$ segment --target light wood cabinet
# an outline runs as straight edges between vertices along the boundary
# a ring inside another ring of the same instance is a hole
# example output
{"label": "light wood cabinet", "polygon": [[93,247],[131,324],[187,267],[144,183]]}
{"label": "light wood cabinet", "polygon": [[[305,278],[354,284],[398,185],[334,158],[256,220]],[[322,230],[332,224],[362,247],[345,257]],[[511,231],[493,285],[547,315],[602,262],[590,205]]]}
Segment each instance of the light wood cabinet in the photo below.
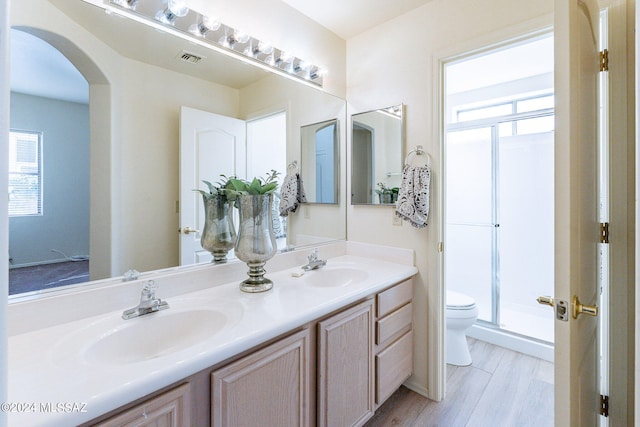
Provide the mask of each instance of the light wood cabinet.
{"label": "light wood cabinet", "polygon": [[319,426],[355,426],[364,424],[374,413],[373,331],[373,300],[369,300],[318,323],[318,390],[317,417]]}
{"label": "light wood cabinet", "polygon": [[413,368],[413,285],[411,280],[407,280],[333,314],[310,323],[304,328],[274,342],[260,347],[235,360],[211,367],[186,378],[176,385],[139,400],[83,425],[105,427],[125,426],[148,427],[193,427],[306,426],[359,426],[364,424],[381,404],[411,375]]}
{"label": "light wood cabinet", "polygon": [[131,408],[109,419],[94,425],[97,427],[182,427],[190,426],[190,385],[187,383],[161,394]]}
{"label": "light wood cabinet", "polygon": [[311,368],[310,359],[310,336],[309,329],[305,329],[253,353],[212,373],[211,377],[212,385],[212,426],[217,427],[277,426],[281,427],[292,426],[310,426],[309,393]]}
{"label": "light wood cabinet", "polygon": [[413,372],[413,306],[412,302],[413,294],[413,287],[412,280],[407,280],[378,294],[376,300],[376,311],[377,315],[376,324],[375,382],[376,386],[375,396],[376,408],[380,406]]}

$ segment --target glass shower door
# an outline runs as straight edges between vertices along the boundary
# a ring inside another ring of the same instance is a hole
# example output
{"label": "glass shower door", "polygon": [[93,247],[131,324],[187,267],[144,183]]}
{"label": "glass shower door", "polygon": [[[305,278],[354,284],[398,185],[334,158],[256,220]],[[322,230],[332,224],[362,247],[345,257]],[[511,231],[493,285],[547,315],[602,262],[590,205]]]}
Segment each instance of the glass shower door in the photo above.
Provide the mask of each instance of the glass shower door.
{"label": "glass shower door", "polygon": [[446,198],[445,202],[446,232],[445,278],[448,290],[461,292],[476,299],[479,311],[479,320],[498,323],[498,314],[494,302],[500,297],[496,293],[498,288],[492,285],[498,281],[497,236],[497,214],[494,201],[496,195],[495,158],[494,146],[496,126],[448,131],[446,143]]}

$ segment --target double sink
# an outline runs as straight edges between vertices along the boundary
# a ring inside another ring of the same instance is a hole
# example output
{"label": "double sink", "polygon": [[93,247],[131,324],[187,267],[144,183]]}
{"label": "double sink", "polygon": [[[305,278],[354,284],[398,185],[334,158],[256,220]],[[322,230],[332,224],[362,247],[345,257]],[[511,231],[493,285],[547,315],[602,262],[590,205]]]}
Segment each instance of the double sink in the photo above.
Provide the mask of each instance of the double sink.
{"label": "double sink", "polygon": [[[61,367],[79,363],[87,365],[117,365],[137,363],[165,357],[182,351],[191,351],[197,346],[205,347],[209,341],[241,321],[246,310],[242,303],[230,298],[207,297],[186,295],[169,299],[169,309],[126,320],[121,319],[120,313],[111,313],[98,317],[83,327],[61,337],[52,350],[53,362]],[[324,289],[351,287],[369,280],[370,274],[367,270],[348,262],[338,262],[309,272],[295,278],[283,271],[283,286],[294,286],[298,288],[307,287],[309,292],[320,292]],[[162,296],[162,286],[157,293]],[[279,283],[275,280],[274,291]]]}

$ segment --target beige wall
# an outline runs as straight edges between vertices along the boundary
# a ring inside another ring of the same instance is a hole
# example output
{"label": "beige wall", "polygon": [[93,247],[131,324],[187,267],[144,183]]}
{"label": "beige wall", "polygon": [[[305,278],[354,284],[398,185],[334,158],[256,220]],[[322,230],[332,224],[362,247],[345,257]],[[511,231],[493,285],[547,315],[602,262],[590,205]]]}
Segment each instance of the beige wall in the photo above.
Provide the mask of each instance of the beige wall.
{"label": "beige wall", "polygon": [[509,39],[552,24],[553,1],[499,0],[476,1],[460,0],[434,0],[424,6],[374,28],[347,41],[347,98],[350,114],[402,103],[406,104],[406,152],[421,144],[432,157],[431,209],[428,228],[419,230],[404,222],[401,227],[392,225],[393,209],[384,207],[348,206],[348,240],[414,248],[419,273],[416,279],[415,309],[416,331],[416,359],[414,376],[409,381],[410,386],[434,399],[443,398],[441,386],[444,382],[438,375],[438,367],[443,361],[443,346],[438,342],[444,319],[442,311],[440,255],[437,248],[441,233],[441,199],[442,171],[439,130],[439,112],[438,59],[448,57]]}
{"label": "beige wall", "polygon": [[344,188],[346,188],[346,161],[344,144],[348,124],[346,118],[346,104],[344,100],[311,87],[303,86],[296,82],[274,76],[270,76],[241,90],[240,118],[248,120],[262,115],[285,110],[287,114],[287,163],[296,160],[301,165],[301,144],[300,127],[337,118],[339,138],[342,142],[340,157],[340,184],[339,195],[340,205],[328,204],[324,205],[314,204],[306,205],[288,216],[287,237],[287,244],[295,246],[320,243],[331,240],[346,239],[346,213]]}
{"label": "beige wall", "polygon": [[[123,57],[44,0],[20,0],[12,3],[11,26],[24,25],[63,36],[56,47],[64,47],[67,38],[82,53],[71,59],[91,83],[92,149],[92,214],[92,278],[119,275],[131,268],[144,271],[178,265],[177,227],[179,110],[181,105],[234,117],[240,117],[240,90],[192,78]],[[299,56],[334,70],[326,81],[327,91],[344,96],[345,42],[280,1],[237,3],[226,1],[216,11],[225,23],[239,27],[278,46],[290,50]],[[98,78],[86,72],[94,66],[103,75]],[[244,108],[243,114],[255,113],[254,105]],[[294,113],[301,112],[305,103],[300,99]],[[111,194],[111,206],[107,201],[98,195]],[[207,2],[205,8],[195,10],[203,11],[215,4]],[[345,213],[338,213],[344,223]],[[99,261],[110,258],[110,263]],[[106,266],[100,270],[93,267]]]}

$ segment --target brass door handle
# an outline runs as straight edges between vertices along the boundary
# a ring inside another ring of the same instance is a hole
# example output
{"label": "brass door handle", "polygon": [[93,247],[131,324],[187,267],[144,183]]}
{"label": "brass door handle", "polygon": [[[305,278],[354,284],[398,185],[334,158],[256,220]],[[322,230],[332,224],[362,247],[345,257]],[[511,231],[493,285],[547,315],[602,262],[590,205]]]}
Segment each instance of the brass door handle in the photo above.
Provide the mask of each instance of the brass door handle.
{"label": "brass door handle", "polygon": [[554,303],[554,298],[547,296],[540,296],[537,298],[537,302],[542,305],[547,305],[553,307],[555,302]]}
{"label": "brass door handle", "polygon": [[191,233],[196,233],[200,231],[196,229],[192,229],[188,226],[181,230],[180,228],[178,231],[179,233],[182,232],[187,235]]}
{"label": "brass door handle", "polygon": [[577,319],[578,315],[582,314],[586,314],[594,317],[598,315],[598,309],[597,305],[589,306],[581,304],[577,296],[574,296],[572,302],[572,315],[574,319]]}

